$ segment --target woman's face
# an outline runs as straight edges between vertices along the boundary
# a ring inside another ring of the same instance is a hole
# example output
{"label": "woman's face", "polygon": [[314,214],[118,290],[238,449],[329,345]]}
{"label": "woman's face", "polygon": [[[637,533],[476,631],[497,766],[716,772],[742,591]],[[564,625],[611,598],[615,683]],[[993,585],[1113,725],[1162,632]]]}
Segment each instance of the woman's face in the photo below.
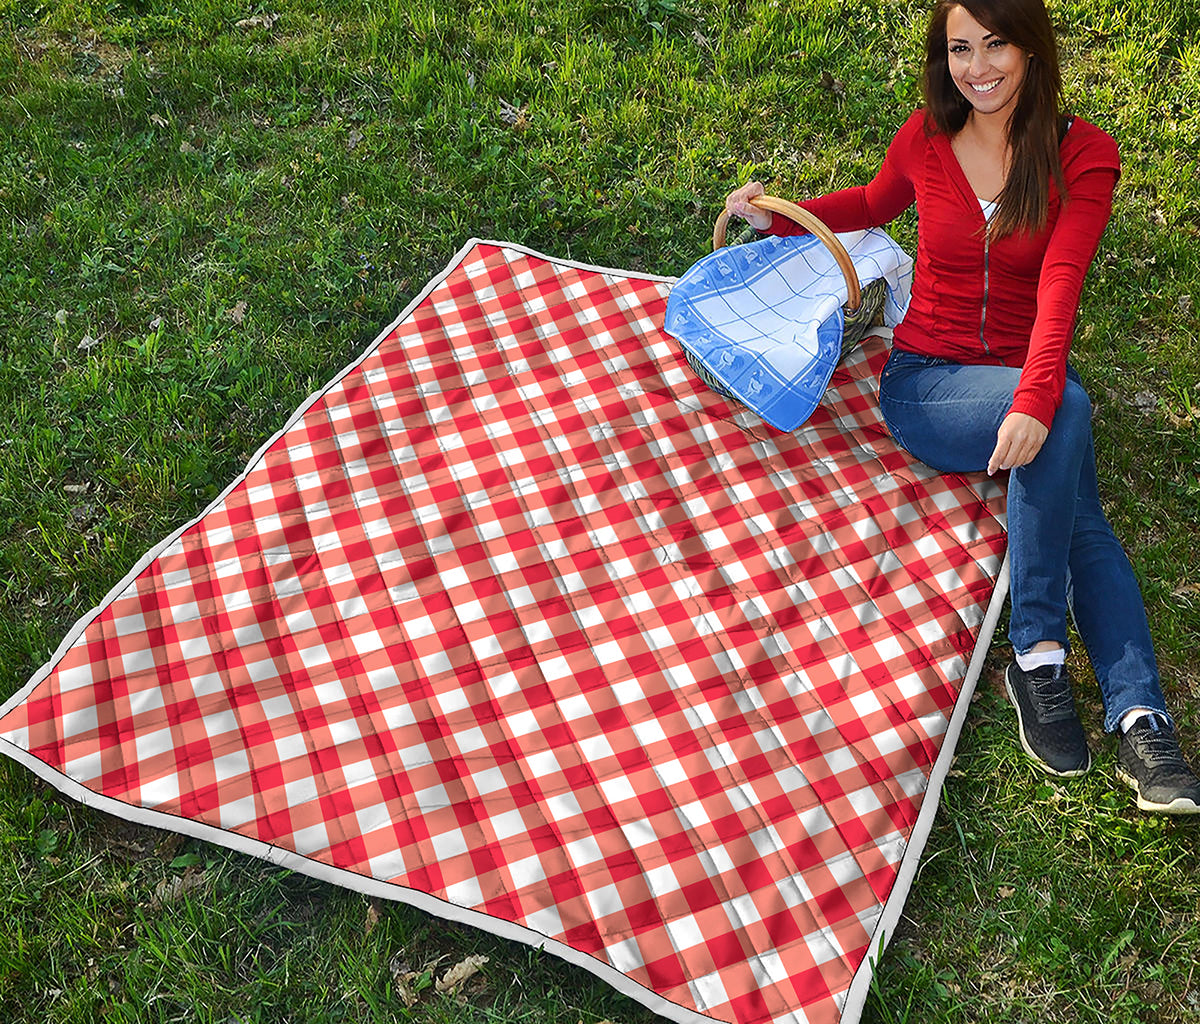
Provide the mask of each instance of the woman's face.
{"label": "woman's face", "polygon": [[982,25],[962,6],[955,6],[948,13],[946,27],[949,71],[956,86],[979,115],[1009,114],[1019,94],[1029,60],[1028,55],[1018,47],[996,35]]}

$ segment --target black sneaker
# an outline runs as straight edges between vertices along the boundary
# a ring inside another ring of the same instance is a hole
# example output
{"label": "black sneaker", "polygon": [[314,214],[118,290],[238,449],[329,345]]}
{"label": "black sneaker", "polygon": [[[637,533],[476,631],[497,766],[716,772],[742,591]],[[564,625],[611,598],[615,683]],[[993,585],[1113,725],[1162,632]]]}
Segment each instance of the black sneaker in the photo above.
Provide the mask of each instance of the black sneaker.
{"label": "black sneaker", "polygon": [[1091,755],[1082,726],[1075,709],[1069,673],[1065,665],[1042,666],[1025,673],[1015,661],[1008,667],[1005,679],[1006,691],[1017,712],[1021,744],[1026,753],[1050,774],[1062,777],[1072,777],[1084,774],[1091,767]]}
{"label": "black sneaker", "polygon": [[1200,814],[1200,781],[1184,759],[1172,727],[1154,715],[1147,714],[1139,719],[1120,737],[1118,755],[1117,776],[1137,792],[1137,806],[1145,811],[1173,814]]}

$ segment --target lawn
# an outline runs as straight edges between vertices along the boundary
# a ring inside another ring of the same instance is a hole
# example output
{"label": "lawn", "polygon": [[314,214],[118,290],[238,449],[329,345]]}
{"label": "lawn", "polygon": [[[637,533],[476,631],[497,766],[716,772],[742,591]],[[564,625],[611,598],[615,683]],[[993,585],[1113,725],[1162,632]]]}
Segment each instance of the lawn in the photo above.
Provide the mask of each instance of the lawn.
{"label": "lawn", "polygon": [[[333,0],[244,7],[230,0],[0,0],[0,701],[16,691],[144,550],[201,511],[293,409],[362,349],[471,236],[508,240],[581,261],[676,275],[702,254],[723,194],[751,175],[794,199],[868,179],[895,129],[919,99],[917,62],[927,4],[898,0]],[[120,822],[67,800],[6,759],[0,763],[0,1020],[16,1022],[261,1021],[649,1022],[653,1015],[552,957],[300,877],[212,846]],[[1016,751],[1015,719],[997,684],[1007,651],[996,644],[902,925],[883,960],[865,1021],[1200,1022],[1200,826],[1142,816],[1112,778],[1113,744],[1100,735],[1095,687],[1076,656],[1099,768],[1065,786],[1042,779]],[[1186,747],[1200,756],[1200,256],[1200,7],[1195,0],[1056,0],[1070,106],[1117,137],[1125,164],[1113,220],[1085,291],[1074,357],[1093,398],[1103,495],[1144,588],[1165,683]],[[448,995],[434,989],[447,968],[475,953],[489,957],[481,972]],[[892,231],[911,249],[916,227],[910,213]]]}

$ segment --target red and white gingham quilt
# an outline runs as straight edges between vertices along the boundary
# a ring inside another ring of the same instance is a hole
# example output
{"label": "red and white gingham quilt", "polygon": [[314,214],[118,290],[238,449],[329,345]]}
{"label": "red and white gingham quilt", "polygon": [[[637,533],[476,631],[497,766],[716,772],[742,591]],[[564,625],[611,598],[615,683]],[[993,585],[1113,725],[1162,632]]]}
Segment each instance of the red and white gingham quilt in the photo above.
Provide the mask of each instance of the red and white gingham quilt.
{"label": "red and white gingham quilt", "polygon": [[516,246],[474,241],[355,365],[307,403],[205,514],[157,547],[70,634],[48,664],[0,710],[0,748],[78,798],[116,814],[220,842],[296,869],[553,949],[676,1021],[825,1022],[858,1018],[874,958],[899,916],[1002,594],[1003,491],[985,478],[936,475],[896,448],[880,422],[874,395],[887,341],[872,337],[838,373],[823,406],[799,433],[782,435],[703,388],[660,327],[669,281],[546,258]]}

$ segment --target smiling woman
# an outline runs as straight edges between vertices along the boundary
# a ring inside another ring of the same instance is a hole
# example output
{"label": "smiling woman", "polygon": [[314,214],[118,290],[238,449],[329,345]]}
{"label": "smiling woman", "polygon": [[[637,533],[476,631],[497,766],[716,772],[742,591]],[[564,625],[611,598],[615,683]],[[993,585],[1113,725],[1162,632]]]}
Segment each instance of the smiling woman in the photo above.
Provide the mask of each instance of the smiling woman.
{"label": "smiling woman", "polygon": [[[1138,582],[1099,504],[1089,398],[1068,359],[1083,282],[1109,219],[1120,165],[1115,141],[1099,128],[1064,113],[1055,36],[1042,0],[941,0],[927,29],[923,86],[926,103],[898,131],[874,181],[800,204],[838,232],[884,225],[916,203],[919,241],[911,304],[894,334],[894,349],[881,378],[880,408],[895,440],[928,465],[945,472],[1008,471],[1008,519],[1012,606],[1009,633],[1016,655],[1006,674],[1006,690],[1016,709],[1021,747],[1045,772],[1058,777],[1082,776],[1093,764],[1065,664],[1070,610],[1100,683],[1107,731],[1120,732],[1117,775],[1136,791],[1139,809],[1175,814],[1200,814],[1200,781],[1182,756],[1165,703]],[[763,186],[752,181],[727,197],[727,210],[776,235],[801,234],[800,226],[751,205]]]}
{"label": "smiling woman", "polygon": [[1065,191],[1059,148],[1068,123],[1061,110],[1061,78],[1053,29],[1041,0],[1013,0],[1000,4],[939,4],[927,30],[924,89],[929,113],[948,131],[955,154],[980,198],[995,199],[998,207],[989,223],[993,238],[1027,228],[1039,230],[1045,226],[1049,183],[1053,180],[1060,195]]}

